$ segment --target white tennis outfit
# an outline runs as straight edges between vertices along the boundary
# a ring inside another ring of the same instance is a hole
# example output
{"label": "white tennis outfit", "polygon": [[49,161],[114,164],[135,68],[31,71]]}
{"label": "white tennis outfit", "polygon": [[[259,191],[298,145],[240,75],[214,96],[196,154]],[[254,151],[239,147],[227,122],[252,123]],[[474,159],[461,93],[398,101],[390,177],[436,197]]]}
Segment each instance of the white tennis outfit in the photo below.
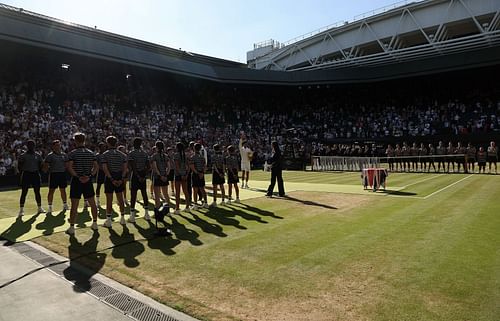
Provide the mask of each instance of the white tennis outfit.
{"label": "white tennis outfit", "polygon": [[241,159],[241,170],[244,171],[249,171],[251,170],[250,159],[250,155],[253,153],[251,149],[242,145],[242,140],[240,139],[239,147],[240,151]]}

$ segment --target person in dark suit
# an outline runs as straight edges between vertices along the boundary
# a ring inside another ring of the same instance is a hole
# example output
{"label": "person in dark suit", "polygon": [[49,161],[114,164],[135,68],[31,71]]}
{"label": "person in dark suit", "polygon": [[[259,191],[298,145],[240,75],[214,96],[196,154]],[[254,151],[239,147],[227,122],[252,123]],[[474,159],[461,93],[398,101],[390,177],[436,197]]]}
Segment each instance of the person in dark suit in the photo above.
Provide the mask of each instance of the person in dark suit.
{"label": "person in dark suit", "polygon": [[276,141],[272,141],[272,146],[273,152],[271,158],[269,158],[267,162],[271,165],[271,180],[266,196],[271,198],[272,196],[277,179],[278,185],[278,192],[280,197],[285,196],[285,192],[284,187],[282,175],[282,154],[278,144]]}

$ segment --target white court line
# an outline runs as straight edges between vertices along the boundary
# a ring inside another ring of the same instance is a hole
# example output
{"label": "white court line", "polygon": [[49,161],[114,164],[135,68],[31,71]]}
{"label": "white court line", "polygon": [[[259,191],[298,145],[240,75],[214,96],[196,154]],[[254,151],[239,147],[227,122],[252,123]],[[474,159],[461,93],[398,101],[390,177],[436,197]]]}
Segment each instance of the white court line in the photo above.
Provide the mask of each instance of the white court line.
{"label": "white court line", "polygon": [[335,174],[337,178],[338,177],[349,176],[355,175],[359,175],[361,173],[359,172],[349,172],[333,171],[325,171],[325,173]]}
{"label": "white court line", "polygon": [[473,174],[470,174],[470,175],[463,178],[442,188],[437,191],[434,192],[422,198],[425,199],[426,199],[443,191],[467,179],[473,176]]}
{"label": "white court line", "polygon": [[406,189],[407,187],[415,185],[420,183],[423,182],[439,177],[442,177],[442,175],[433,175],[435,176],[428,177],[426,178],[415,182],[404,186],[397,190],[399,190]]}
{"label": "white court line", "polygon": [[385,195],[388,197],[405,198],[418,199],[422,200],[426,198],[425,197],[417,196],[401,195],[394,195],[389,194]]}

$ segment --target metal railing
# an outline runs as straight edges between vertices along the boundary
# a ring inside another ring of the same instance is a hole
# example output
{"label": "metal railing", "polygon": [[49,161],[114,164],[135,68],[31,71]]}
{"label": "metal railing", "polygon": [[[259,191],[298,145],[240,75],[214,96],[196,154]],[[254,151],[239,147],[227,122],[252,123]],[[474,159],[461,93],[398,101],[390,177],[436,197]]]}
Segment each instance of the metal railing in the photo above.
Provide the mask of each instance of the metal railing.
{"label": "metal railing", "polygon": [[414,4],[428,0],[404,0],[376,9],[354,16],[351,21],[347,20],[342,20],[326,26],[296,37],[282,43],[282,48],[297,42],[321,33],[328,30],[346,25],[380,14],[411,4]]}
{"label": "metal railing", "polygon": [[394,62],[401,62],[406,61],[439,55],[452,53],[457,51],[461,52],[469,50],[474,50],[486,47],[490,47],[500,43],[500,30],[492,31],[434,43],[428,43],[416,46],[387,51],[365,56],[355,57],[330,61],[315,65],[299,68],[289,69],[294,71],[303,70],[326,69],[334,68],[337,69],[352,66],[374,66]]}

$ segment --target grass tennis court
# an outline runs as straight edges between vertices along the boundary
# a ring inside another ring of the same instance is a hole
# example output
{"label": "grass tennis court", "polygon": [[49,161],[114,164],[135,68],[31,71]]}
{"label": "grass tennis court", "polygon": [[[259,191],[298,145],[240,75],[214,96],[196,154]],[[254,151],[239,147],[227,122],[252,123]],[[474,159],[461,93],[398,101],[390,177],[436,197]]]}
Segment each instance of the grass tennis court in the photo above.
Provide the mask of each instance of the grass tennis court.
{"label": "grass tennis court", "polygon": [[[436,174],[405,173],[390,174],[386,191],[374,192],[362,190],[359,173],[284,172],[288,197],[269,199],[262,196],[270,174],[256,171],[251,175],[250,190],[242,190],[242,203],[209,210],[204,209],[167,218],[174,233],[172,238],[155,237],[151,224],[141,219],[124,227],[115,222],[112,229],[100,227],[96,235],[88,228],[77,229],[75,239],[61,232],[67,227],[65,214],[26,216],[16,221],[19,191],[0,192],[0,232],[3,237],[16,241],[30,239],[65,256],[99,251],[99,255],[90,255],[79,260],[97,273],[102,273],[175,308],[204,320],[482,320],[500,320],[500,175]],[[90,226],[90,216],[84,212],[79,218],[79,227]],[[27,214],[36,212],[31,191],[28,197]],[[56,193],[54,209],[62,208]]]}

